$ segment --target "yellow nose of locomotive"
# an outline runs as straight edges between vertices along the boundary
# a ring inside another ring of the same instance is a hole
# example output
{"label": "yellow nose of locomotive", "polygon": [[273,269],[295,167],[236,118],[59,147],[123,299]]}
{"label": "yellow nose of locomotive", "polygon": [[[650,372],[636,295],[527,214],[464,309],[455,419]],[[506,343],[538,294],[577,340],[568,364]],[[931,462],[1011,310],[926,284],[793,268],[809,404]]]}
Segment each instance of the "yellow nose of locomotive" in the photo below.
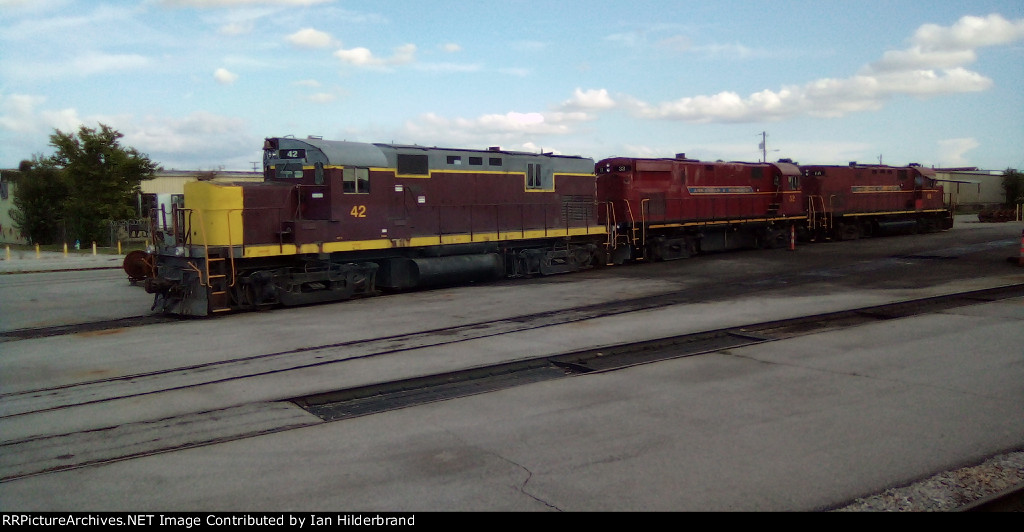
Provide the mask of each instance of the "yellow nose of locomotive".
{"label": "yellow nose of locomotive", "polygon": [[190,243],[194,245],[219,246],[234,246],[241,245],[243,241],[243,188],[237,185],[198,181],[185,184],[184,189],[186,210],[185,215],[186,230],[188,231]]}

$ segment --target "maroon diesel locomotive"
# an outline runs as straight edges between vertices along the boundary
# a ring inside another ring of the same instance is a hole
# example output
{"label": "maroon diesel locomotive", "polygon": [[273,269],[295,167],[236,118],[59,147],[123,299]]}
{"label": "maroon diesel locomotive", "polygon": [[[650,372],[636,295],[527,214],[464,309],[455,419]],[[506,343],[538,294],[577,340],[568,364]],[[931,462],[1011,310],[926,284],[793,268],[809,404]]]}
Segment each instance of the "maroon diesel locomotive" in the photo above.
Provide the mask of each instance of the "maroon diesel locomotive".
{"label": "maroon diesel locomotive", "polygon": [[633,259],[666,260],[687,257],[698,252],[762,246],[771,247],[785,245],[793,223],[806,221],[800,187],[801,169],[789,162],[768,163],[710,162],[688,159],[680,153],[673,159],[610,158],[598,162],[596,166],[599,219],[608,227],[612,261],[618,263]]}
{"label": "maroon diesel locomotive", "polygon": [[807,210],[806,236],[810,239],[824,239],[847,240],[876,234],[916,232],[931,232],[951,228],[953,224],[952,211],[945,205],[943,189],[936,184],[934,171],[917,165],[897,167],[851,163],[847,166],[803,166],[803,202]]}
{"label": "maroon diesel locomotive", "polygon": [[604,262],[604,227],[598,223],[594,198],[594,161],[588,158],[498,150],[466,150],[290,138],[267,138],[264,147],[264,182],[223,184],[206,181],[186,184],[183,207],[158,215],[173,220],[172,230],[158,234],[154,255],[155,275],[147,281],[147,290],[155,294],[155,307],[170,313],[200,315],[221,311],[336,300],[375,293],[377,289],[399,289],[510,276],[570,272]]}

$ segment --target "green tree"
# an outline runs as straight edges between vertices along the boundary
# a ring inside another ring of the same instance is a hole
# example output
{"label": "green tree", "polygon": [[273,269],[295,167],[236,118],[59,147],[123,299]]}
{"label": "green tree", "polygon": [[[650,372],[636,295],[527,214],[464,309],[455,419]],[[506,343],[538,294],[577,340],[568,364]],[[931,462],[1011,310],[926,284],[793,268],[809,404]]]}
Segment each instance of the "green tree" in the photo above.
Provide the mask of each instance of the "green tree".
{"label": "green tree", "polygon": [[1024,174],[1014,169],[1009,168],[1004,171],[1002,185],[1004,189],[1006,205],[1011,206],[1016,205],[1020,203],[1024,203]]}
{"label": "green tree", "polygon": [[124,135],[106,125],[100,123],[98,130],[82,125],[76,135],[57,130],[50,138],[50,144],[58,151],[49,159],[52,164],[63,169],[63,177],[69,192],[64,207],[65,218],[69,237],[86,242],[101,240],[107,233],[107,221],[135,217],[136,201],[142,181],[152,179],[156,166],[147,156],[130,147],[122,147],[118,141]]}
{"label": "green tree", "polygon": [[17,226],[28,238],[32,244],[53,244],[60,238],[60,230],[64,221],[64,206],[68,196],[68,191],[60,169],[54,166],[50,160],[36,156],[30,161],[26,160],[21,162],[16,180],[17,184],[13,197],[14,208],[10,212],[12,219]]}

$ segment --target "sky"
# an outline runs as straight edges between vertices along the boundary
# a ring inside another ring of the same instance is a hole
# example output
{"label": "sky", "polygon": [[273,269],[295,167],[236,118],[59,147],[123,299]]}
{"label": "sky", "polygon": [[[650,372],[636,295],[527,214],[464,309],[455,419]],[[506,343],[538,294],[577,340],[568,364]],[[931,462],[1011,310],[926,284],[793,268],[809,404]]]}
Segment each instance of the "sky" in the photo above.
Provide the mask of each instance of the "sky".
{"label": "sky", "polygon": [[21,160],[54,154],[49,135],[105,124],[123,133],[122,145],[136,148],[167,170],[253,170],[262,159],[263,138],[281,136],[478,149],[490,147],[602,158],[616,156],[671,157],[678,153],[704,160],[753,161],[789,158],[803,164],[914,163],[935,167],[1024,168],[1024,0],[638,0],[454,1],[374,0],[0,0],[0,168],[16,168]]}

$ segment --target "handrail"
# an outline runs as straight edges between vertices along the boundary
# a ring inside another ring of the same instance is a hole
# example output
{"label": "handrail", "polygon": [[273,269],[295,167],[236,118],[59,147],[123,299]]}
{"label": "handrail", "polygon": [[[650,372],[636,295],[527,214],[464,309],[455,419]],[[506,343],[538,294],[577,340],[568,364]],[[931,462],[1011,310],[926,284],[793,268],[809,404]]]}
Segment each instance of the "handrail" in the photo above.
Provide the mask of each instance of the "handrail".
{"label": "handrail", "polygon": [[[816,229],[820,227],[827,229],[831,229],[833,225],[834,207],[834,201],[835,195],[830,196],[828,209],[825,204],[824,199],[821,195],[814,194],[808,196],[808,221],[810,229]],[[820,203],[820,211],[817,209]],[[817,200],[817,205],[814,200]]]}
{"label": "handrail", "polygon": [[646,241],[647,233],[647,213],[649,212],[650,198],[642,198],[640,208],[641,214],[641,233],[640,244],[643,249],[643,254],[646,259],[647,251]]}
{"label": "handrail", "polygon": [[[228,253],[231,272],[231,281],[228,286],[232,288],[235,286],[237,278],[233,249],[234,247],[231,232],[231,228],[230,215],[232,210],[244,211],[242,209],[226,209],[228,243]],[[207,258],[207,264],[209,261]]]}
{"label": "handrail", "polygon": [[633,215],[630,203],[628,199],[622,201],[624,201],[630,220],[631,234],[630,241],[631,245],[636,246],[636,232],[637,232],[635,220],[635,216]]}
{"label": "handrail", "polygon": [[203,286],[212,287],[212,283],[210,280],[209,243],[205,231],[205,226],[203,214],[203,211],[199,210],[198,213],[201,232],[203,240],[204,254],[204,260],[207,284],[203,284],[201,278],[199,283]]}
{"label": "handrail", "polygon": [[616,216],[613,201],[605,202],[606,216],[606,230],[608,234],[607,240],[607,244],[611,250],[614,250],[617,246],[618,233]]}

